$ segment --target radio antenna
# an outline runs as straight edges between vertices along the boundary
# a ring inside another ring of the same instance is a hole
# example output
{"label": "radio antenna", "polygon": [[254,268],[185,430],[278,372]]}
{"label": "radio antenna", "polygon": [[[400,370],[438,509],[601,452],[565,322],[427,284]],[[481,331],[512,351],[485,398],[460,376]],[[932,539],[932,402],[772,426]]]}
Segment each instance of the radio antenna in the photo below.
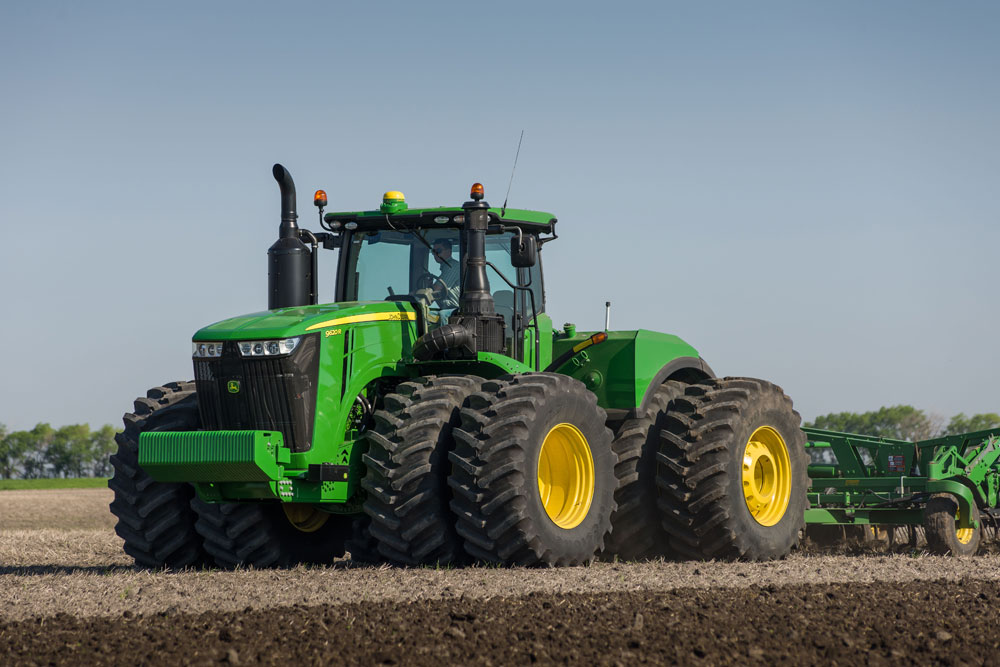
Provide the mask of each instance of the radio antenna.
{"label": "radio antenna", "polygon": [[505,214],[507,204],[517,162],[522,141],[523,141],[524,130],[522,129],[519,140],[516,153],[508,188],[502,208],[501,213],[502,218]]}

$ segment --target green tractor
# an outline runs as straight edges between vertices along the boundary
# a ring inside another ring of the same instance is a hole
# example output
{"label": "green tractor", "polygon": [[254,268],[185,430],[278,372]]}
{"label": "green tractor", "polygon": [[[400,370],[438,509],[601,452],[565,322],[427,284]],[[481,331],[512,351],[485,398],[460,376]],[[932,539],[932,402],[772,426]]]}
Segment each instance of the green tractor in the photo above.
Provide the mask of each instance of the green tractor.
{"label": "green tractor", "polygon": [[[124,548],[142,567],[273,566],[327,562],[348,552],[354,561],[415,565],[483,562],[509,565],[570,566],[602,558],[773,559],[788,555],[803,529],[809,483],[805,439],[790,399],[769,381],[716,377],[694,348],[676,336],[648,331],[579,331],[570,323],[556,330],[547,312],[540,250],[556,237],[556,218],[545,212],[490,207],[478,183],[462,206],[410,209],[400,192],[386,192],[379,210],[325,213],[326,194],[316,191],[322,233],[298,227],[294,182],[284,167],[273,166],[282,201],[278,241],[269,249],[269,310],[227,319],[201,329],[193,337],[194,380],[155,387],[125,417],[110,486]],[[321,247],[338,253],[335,303],[317,303],[317,256]]]}

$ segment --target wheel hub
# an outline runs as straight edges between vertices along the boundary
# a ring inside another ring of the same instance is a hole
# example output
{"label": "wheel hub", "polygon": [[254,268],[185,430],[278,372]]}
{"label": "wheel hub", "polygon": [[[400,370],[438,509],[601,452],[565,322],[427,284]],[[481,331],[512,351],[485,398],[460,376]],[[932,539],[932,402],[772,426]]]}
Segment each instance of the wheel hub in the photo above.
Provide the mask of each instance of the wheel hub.
{"label": "wheel hub", "polygon": [[759,524],[769,526],[777,524],[785,514],[788,507],[791,493],[791,466],[787,447],[781,435],[772,427],[762,426],[755,430],[748,440],[744,451],[742,463],[742,485],[746,504],[750,513]]}
{"label": "wheel hub", "polygon": [[287,504],[282,504],[282,508],[291,525],[299,531],[308,533],[317,531],[326,523],[330,515],[308,504]]}
{"label": "wheel hub", "polygon": [[538,488],[541,501],[547,515],[559,527],[568,530],[580,525],[587,516],[595,494],[595,471],[592,453],[586,438],[578,428],[569,423],[562,423],[553,427],[544,438],[539,454],[538,467]]}
{"label": "wheel hub", "polygon": [[956,514],[956,538],[960,544],[966,545],[970,543],[973,537],[975,529],[973,528],[958,528],[957,526],[961,521],[960,510]]}

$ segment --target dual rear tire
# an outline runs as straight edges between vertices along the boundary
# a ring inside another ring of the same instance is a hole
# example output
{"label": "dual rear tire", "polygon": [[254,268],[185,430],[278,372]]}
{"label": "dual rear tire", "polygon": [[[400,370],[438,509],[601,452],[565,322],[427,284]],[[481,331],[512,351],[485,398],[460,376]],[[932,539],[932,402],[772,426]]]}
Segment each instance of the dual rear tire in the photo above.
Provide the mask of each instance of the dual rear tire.
{"label": "dual rear tire", "polygon": [[702,560],[717,559],[766,560],[785,557],[797,543],[807,507],[808,463],[799,415],[792,407],[792,402],[779,387],[768,382],[747,378],[711,379],[689,387],[673,401],[662,432],[656,475],[662,524],[668,536],[668,548],[679,557]]}
{"label": "dual rear tire", "polygon": [[785,557],[797,543],[807,505],[807,462],[799,416],[782,390],[769,382],[746,378],[705,379],[695,385],[669,381],[657,389],[644,413],[621,424],[615,443],[618,508],[612,517],[613,530],[603,557],[628,560],[658,558],[685,559],[765,560]]}

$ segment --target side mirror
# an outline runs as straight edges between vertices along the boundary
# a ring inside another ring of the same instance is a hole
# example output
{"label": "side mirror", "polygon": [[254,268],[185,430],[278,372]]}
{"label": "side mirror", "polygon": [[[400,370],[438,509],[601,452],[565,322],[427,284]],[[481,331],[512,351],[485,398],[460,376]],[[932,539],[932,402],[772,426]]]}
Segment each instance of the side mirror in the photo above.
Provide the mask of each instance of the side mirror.
{"label": "side mirror", "polygon": [[537,262],[537,244],[536,237],[531,234],[525,234],[520,237],[516,236],[511,239],[511,261],[514,268],[526,268],[534,266]]}

